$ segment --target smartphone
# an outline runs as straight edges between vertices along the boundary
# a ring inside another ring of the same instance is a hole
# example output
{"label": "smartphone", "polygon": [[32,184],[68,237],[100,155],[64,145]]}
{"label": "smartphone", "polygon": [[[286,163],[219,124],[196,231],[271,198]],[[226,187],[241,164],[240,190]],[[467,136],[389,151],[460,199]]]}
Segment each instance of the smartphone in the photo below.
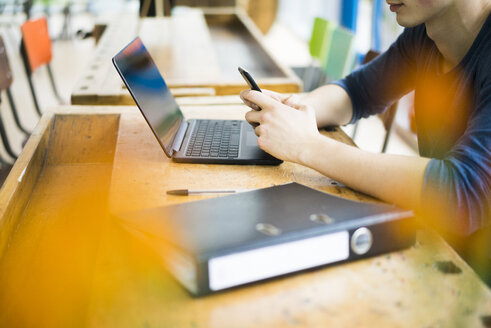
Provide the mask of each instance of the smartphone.
{"label": "smartphone", "polygon": [[257,84],[252,77],[251,74],[242,68],[240,67],[238,67],[238,69],[240,73],[252,90],[262,92],[258,85]]}

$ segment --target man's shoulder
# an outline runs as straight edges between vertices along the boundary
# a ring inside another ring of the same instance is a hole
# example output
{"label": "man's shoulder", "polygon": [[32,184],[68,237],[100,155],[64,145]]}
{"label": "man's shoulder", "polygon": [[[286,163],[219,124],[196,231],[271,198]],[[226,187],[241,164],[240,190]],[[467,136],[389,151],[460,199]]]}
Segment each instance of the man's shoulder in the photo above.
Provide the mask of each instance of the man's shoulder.
{"label": "man's shoulder", "polygon": [[473,71],[480,85],[490,85],[491,81],[491,56],[488,55],[491,54],[491,14],[484,24],[478,35],[474,41],[463,62],[466,69],[471,72]]}

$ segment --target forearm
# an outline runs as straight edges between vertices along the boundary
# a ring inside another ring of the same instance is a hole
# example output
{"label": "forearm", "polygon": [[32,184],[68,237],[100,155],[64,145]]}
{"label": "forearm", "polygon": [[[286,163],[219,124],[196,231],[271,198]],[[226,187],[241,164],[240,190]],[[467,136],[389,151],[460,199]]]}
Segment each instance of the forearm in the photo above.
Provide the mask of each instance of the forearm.
{"label": "forearm", "polygon": [[323,174],[344,184],[354,189],[365,193],[387,202],[411,209],[419,210],[424,174],[429,159],[425,158],[373,153],[366,152],[354,147],[346,145],[320,135],[300,155],[299,162],[318,171]]}
{"label": "forearm", "polygon": [[349,123],[352,117],[353,110],[350,98],[346,91],[342,87],[332,84],[328,84],[320,87],[305,95],[300,101],[299,103],[313,107],[316,114],[317,126],[322,127],[334,125],[343,125]]}
{"label": "forearm", "polygon": [[[352,188],[399,206],[419,210],[424,175],[429,159],[425,158],[369,153],[326,137],[321,135],[315,125],[321,123],[314,108],[319,100],[315,90],[306,100],[310,105],[285,104],[266,95],[255,91],[246,91],[242,93],[244,99],[261,107],[261,111],[251,111],[246,114],[247,121],[259,124],[255,131],[258,136],[258,144],[260,148],[274,156],[281,159],[298,163],[309,167]],[[340,89],[344,92],[342,88],[335,86],[331,86]],[[336,93],[339,89],[331,89]]]}

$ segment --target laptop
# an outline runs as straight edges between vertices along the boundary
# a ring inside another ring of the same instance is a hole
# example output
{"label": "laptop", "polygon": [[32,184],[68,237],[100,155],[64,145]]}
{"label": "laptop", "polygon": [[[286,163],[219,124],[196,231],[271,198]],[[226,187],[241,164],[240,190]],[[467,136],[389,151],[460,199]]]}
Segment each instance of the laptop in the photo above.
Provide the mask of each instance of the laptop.
{"label": "laptop", "polygon": [[176,162],[189,163],[279,165],[282,161],[261,150],[257,144],[257,138],[251,125],[246,120],[213,120],[197,119],[185,120],[182,112],[171,93],[158,69],[140,38],[137,37],[111,59],[115,67],[166,155]]}

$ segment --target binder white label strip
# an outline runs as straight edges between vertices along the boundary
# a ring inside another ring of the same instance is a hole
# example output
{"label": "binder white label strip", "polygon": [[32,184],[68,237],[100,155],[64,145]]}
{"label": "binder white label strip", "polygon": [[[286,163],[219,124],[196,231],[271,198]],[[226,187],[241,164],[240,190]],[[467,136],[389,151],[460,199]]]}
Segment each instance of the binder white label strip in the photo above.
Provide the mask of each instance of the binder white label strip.
{"label": "binder white label strip", "polygon": [[215,291],[255,281],[322,265],[347,259],[349,256],[349,233],[345,231],[335,233],[287,243],[265,247],[253,250],[223,256],[210,259],[208,264],[210,289]]}

